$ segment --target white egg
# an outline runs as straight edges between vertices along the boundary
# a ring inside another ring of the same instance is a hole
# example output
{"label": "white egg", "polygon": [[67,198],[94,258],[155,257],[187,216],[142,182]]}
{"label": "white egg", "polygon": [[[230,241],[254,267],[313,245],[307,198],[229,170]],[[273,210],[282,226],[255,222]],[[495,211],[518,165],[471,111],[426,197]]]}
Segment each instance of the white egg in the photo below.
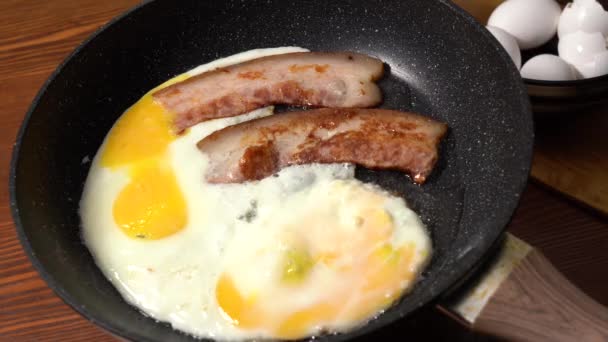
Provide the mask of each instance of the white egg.
{"label": "white egg", "polygon": [[569,63],[575,66],[583,65],[592,62],[595,55],[606,51],[606,41],[604,36],[600,32],[590,33],[578,31],[561,37],[558,47],[559,56]]}
{"label": "white egg", "polygon": [[[262,338],[299,338],[325,331],[346,331],[371,319],[412,288],[432,254],[431,239],[422,222],[403,200],[371,185],[364,184],[354,178],[354,166],[347,164],[303,165],[283,169],[276,176],[242,184],[209,184],[203,181],[209,159],[196,148],[197,142],[219,129],[256,118],[273,114],[273,108],[265,108],[240,116],[206,121],[192,127],[178,137],[163,138],[167,130],[153,131],[160,139],[151,136],[140,146],[140,139],[120,140],[117,149],[109,148],[116,136],[131,138],[141,126],[131,115],[154,112],[157,105],[146,95],[122,116],[129,118],[116,124],[102,145],[91,166],[80,204],[83,239],[100,269],[127,301],[155,319],[169,323],[175,328],[198,337],[225,340],[248,340]],[[187,217],[177,229],[155,231],[152,235],[140,235],[117,221],[117,200],[130,184],[137,184],[134,202],[125,202],[127,208],[139,210],[138,201],[149,204],[147,186],[158,179],[169,184],[172,178],[138,178],[157,174],[143,172],[148,168],[170,173],[183,200],[163,201],[172,196],[160,191],[160,199],[175,211],[166,211],[166,206],[143,207],[147,212],[161,212],[148,221],[175,224],[173,212],[185,211]],[[267,55],[303,50],[298,48],[257,50],[205,65],[188,72],[190,76],[225,65]],[[166,120],[158,120],[160,127],[168,128]],[[111,164],[118,158],[127,164]]]}
{"label": "white egg", "polygon": [[519,47],[515,38],[505,31],[497,27],[487,26],[487,28],[503,47],[509,55],[519,70],[521,67],[521,52]]}
{"label": "white egg", "polygon": [[532,58],[523,65],[521,72],[522,77],[529,79],[553,81],[567,81],[576,79],[576,74],[573,68],[566,62],[558,56],[547,54],[539,55]]}
{"label": "white egg", "polygon": [[559,4],[553,0],[509,0],[504,2],[495,9],[488,20],[488,25],[499,28],[507,32],[516,39],[520,48],[525,50],[538,47],[549,41],[556,33],[561,10]]}
{"label": "white egg", "polygon": [[608,38],[608,12],[603,9],[602,5],[595,0],[576,0],[572,3],[567,4],[560,18],[558,26],[558,34],[560,38],[572,33],[579,31],[583,31],[589,33],[599,32]]}
{"label": "white egg", "polygon": [[608,51],[594,55],[593,60],[588,63],[576,66],[577,70],[583,78],[590,78],[602,76],[608,74]]}

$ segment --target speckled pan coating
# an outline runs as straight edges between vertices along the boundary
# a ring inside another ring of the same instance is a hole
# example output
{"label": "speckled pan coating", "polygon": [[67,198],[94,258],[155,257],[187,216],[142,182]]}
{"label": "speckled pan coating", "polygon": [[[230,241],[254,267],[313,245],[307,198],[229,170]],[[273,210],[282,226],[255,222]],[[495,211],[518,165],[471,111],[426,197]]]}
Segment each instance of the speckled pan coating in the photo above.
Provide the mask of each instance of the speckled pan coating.
{"label": "speckled pan coating", "polygon": [[533,139],[533,127],[527,97],[519,76],[508,57],[489,35],[469,17],[446,1],[418,0],[350,1],[307,1],[255,0],[241,1],[157,0],[136,8],[99,32],[77,50],[55,73],[36,98],[21,129],[13,157],[10,184],[12,210],[23,245],[40,274],[63,299],[86,317],[116,334],[135,340],[186,341],[192,339],[142,315],[124,302],[97,268],[79,236],[78,202],[90,162],[108,130],[123,110],[154,85],[204,62],[253,48],[296,45],[315,50],[350,50],[377,56],[390,66],[389,75],[380,83],[386,98],[383,107],[421,112],[448,123],[451,129],[443,147],[439,165],[426,184],[420,188],[400,173],[357,170],[358,177],[381,185],[403,195],[420,214],[432,232],[436,253],[424,277],[412,293],[377,319],[350,334],[320,337],[320,340],[345,340],[385,326],[444,295],[470,273],[500,237],[518,202],[529,172]]}

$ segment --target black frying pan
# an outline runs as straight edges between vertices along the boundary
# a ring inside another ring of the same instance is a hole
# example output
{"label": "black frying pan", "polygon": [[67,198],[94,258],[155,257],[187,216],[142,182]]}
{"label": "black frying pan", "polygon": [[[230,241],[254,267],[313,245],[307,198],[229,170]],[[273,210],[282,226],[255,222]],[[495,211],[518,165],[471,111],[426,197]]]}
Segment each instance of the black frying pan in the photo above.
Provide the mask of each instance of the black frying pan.
{"label": "black frying pan", "polygon": [[239,1],[157,0],[141,5],[108,25],[84,44],[55,72],[34,101],[19,134],[13,157],[10,182],[11,204],[21,240],[34,265],[56,293],[81,314],[117,335],[137,340],[184,341],[191,338],[143,315],[125,303],[95,265],[79,234],[78,203],[91,158],[118,116],[148,90],[167,79],[204,62],[254,48],[296,45],[315,50],[350,50],[377,56],[391,67],[381,84],[386,98],[382,107],[419,112],[450,124],[450,132],[442,147],[440,163],[425,186],[416,186],[402,173],[358,170],[357,177],[402,194],[422,217],[431,232],[436,252],[430,266],[413,292],[377,319],[350,333],[320,339],[343,340],[370,332],[406,316],[455,289],[482,261],[501,236],[516,206],[527,179],[532,154],[533,128],[526,91],[512,62],[490,35],[470,17],[448,1],[393,0],[379,1]]}

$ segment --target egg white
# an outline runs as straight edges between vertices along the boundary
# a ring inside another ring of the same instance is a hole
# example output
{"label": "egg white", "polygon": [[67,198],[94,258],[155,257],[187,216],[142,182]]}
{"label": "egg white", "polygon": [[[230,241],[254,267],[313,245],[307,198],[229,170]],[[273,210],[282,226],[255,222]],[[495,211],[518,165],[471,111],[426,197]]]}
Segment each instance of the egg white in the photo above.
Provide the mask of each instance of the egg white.
{"label": "egg white", "polygon": [[[171,323],[174,328],[196,336],[226,340],[236,340],[268,336],[268,331],[242,330],[232,325],[218,305],[215,293],[215,285],[221,273],[228,269],[250,279],[251,286],[265,286],[264,278],[236,261],[241,257],[237,251],[247,249],[248,242],[257,239],[256,244],[275,245],[278,232],[271,223],[290,222],[303,217],[307,210],[324,203],[329,185],[337,179],[344,179],[350,186],[367,186],[354,179],[354,167],[346,164],[296,166],[284,169],[275,176],[260,181],[243,184],[211,185],[203,181],[208,162],[207,157],[197,149],[196,143],[206,136],[226,126],[273,114],[273,108],[265,108],[240,116],[209,121],[198,124],[170,144],[168,154],[178,183],[187,205],[188,224],[176,234],[157,240],[142,240],[129,238],[115,223],[113,217],[113,202],[130,180],[126,169],[112,170],[101,166],[99,152],[93,161],[85,186],[80,205],[83,239],[101,270],[128,302],[157,320]],[[419,271],[427,264],[431,251],[431,242],[427,232],[415,213],[406,207],[404,200],[386,195],[388,199],[386,209],[392,215],[396,228],[393,243],[414,242],[416,246],[415,266]],[[254,50],[210,63],[191,70],[188,74],[193,75],[224,66],[267,55],[307,50],[298,47]],[[320,285],[294,299],[305,302],[325,289]],[[251,209],[254,202],[256,208],[254,221],[243,218]],[[335,328],[348,328],[348,321]]]}

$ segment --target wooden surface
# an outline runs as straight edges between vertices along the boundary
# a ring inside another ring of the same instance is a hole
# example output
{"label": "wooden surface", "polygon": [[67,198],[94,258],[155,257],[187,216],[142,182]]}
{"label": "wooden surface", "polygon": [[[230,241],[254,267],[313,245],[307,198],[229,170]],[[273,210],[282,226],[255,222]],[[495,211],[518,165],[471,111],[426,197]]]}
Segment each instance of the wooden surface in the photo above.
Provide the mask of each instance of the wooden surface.
{"label": "wooden surface", "polygon": [[476,330],[511,340],[524,341],[546,341],[561,342],[578,341],[601,342],[608,341],[608,309],[594,301],[564,278],[538,250],[533,249],[515,268],[502,283],[481,312],[474,325]]}
{"label": "wooden surface", "polygon": [[[111,341],[115,339],[97,328],[74,312],[49,290],[33,269],[20,247],[9,213],[6,183],[11,150],[18,127],[32,99],[47,77],[75,46],[106,21],[136,3],[136,0],[47,0],[1,0],[0,5],[0,177],[3,181],[0,197],[0,341],[46,341],[50,340],[75,341],[94,339],[98,341]],[[530,184],[527,189],[510,228],[513,233],[539,248],[570,280],[599,302],[608,305],[608,220],[538,185]],[[421,312],[408,322],[402,322],[390,328],[399,330],[404,336],[450,341],[486,340],[486,338],[466,330],[430,308]],[[386,338],[389,329],[377,333],[376,338]],[[561,146],[555,145],[552,150],[559,151]]]}
{"label": "wooden surface", "polygon": [[536,120],[536,151],[531,176],[540,182],[608,215],[608,104],[602,107],[585,110],[572,115],[572,113],[539,115]]}

